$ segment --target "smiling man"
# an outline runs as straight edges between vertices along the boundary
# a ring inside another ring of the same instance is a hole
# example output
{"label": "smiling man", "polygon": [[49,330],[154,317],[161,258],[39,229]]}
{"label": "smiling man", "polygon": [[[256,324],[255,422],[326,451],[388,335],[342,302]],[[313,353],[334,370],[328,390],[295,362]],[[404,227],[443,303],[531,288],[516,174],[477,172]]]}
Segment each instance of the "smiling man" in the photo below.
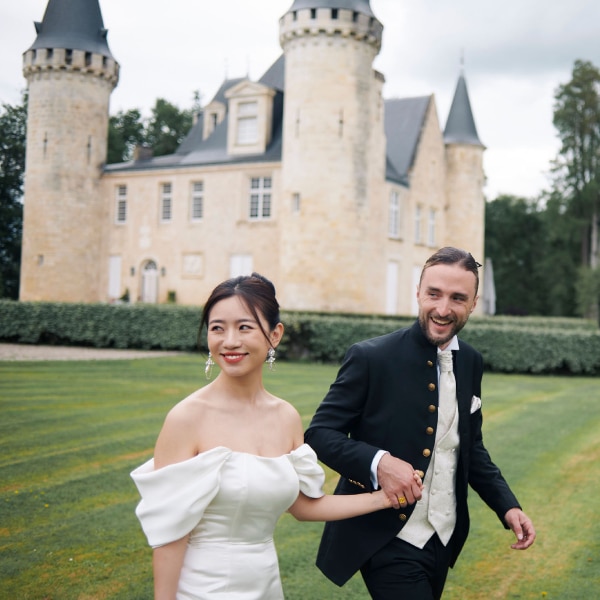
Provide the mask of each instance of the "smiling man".
{"label": "smiling man", "polygon": [[304,437],[317,453],[318,458],[341,475],[336,494],[346,494],[384,489],[394,508],[358,518],[326,524],[316,563],[329,579],[341,586],[359,569],[372,598],[379,600],[432,600],[441,598],[449,566],[453,566],[466,540],[469,528],[467,493],[470,485],[496,514],[505,528],[512,530],[517,540],[510,547],[525,550],[535,541],[535,529],[487,451],[482,440],[481,383],[484,363],[481,354],[457,337],[477,304],[480,264],[465,250],[449,247],[437,251],[424,265],[417,291],[419,314],[414,326],[353,345],[347,353],[337,377],[317,411]]}

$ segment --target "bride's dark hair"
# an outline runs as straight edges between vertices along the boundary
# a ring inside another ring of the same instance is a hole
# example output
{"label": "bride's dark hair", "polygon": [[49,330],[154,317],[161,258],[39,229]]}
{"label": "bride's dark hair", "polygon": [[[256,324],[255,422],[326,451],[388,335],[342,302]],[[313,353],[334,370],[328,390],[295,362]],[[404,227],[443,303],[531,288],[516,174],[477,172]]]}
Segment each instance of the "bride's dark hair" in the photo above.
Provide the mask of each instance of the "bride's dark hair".
{"label": "bride's dark hair", "polygon": [[271,332],[280,321],[279,303],[276,298],[276,292],[273,283],[263,276],[255,272],[250,275],[240,276],[226,280],[215,287],[204,305],[200,324],[199,337],[204,326],[208,326],[210,312],[217,302],[237,295],[248,308],[256,320],[263,334],[269,339],[268,333],[263,327],[260,316],[265,319]]}

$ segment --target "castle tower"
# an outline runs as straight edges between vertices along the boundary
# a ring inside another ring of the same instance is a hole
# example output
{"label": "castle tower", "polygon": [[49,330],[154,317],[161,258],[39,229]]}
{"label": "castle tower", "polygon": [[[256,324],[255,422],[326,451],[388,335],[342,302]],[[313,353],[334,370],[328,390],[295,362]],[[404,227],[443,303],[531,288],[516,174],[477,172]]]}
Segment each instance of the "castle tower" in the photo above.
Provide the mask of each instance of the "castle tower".
{"label": "castle tower", "polygon": [[282,201],[280,210],[285,224],[280,242],[280,277],[278,293],[284,308],[301,310],[316,306],[332,311],[357,310],[377,310],[373,298],[385,296],[381,291],[385,277],[380,248],[385,232],[375,231],[375,216],[384,210],[385,148],[382,93],[383,77],[373,69],[372,64],[381,47],[383,26],[373,14],[368,0],[296,0],[280,21],[280,41],[285,57],[285,86],[282,165]]}
{"label": "castle tower", "polygon": [[109,103],[110,95],[118,81],[119,67],[109,49],[98,0],[49,0],[42,23],[35,22],[37,36],[32,46],[24,53],[23,72],[28,84],[28,107],[23,240],[20,299],[28,301],[35,300],[94,302],[104,297],[101,272],[106,271],[104,241],[105,208],[99,193],[100,176],[106,157]]}
{"label": "castle tower", "polygon": [[[465,78],[461,72],[457,85],[444,132],[444,139],[446,151],[446,195],[447,203],[446,226],[446,245],[460,246],[471,252],[478,262],[484,263],[485,200],[483,194],[484,175],[483,168],[483,153],[485,148],[479,139],[472,112]],[[464,240],[469,240],[469,244],[466,248]]]}

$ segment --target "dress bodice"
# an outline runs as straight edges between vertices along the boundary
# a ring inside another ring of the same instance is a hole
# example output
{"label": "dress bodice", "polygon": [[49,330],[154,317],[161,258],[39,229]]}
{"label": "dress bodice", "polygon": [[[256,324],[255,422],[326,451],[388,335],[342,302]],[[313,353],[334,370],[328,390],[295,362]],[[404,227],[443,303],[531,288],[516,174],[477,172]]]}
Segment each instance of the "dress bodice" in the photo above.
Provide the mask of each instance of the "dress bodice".
{"label": "dress bodice", "polygon": [[191,543],[198,543],[200,539],[232,543],[260,541],[271,538],[278,518],[294,503],[300,491],[311,497],[323,496],[324,472],[317,463],[315,452],[305,443],[296,450],[278,457],[263,457],[230,450],[224,447],[216,447],[187,460],[155,470],[152,458],[130,474],[143,497],[135,511],[152,546],[164,545],[191,532]]}

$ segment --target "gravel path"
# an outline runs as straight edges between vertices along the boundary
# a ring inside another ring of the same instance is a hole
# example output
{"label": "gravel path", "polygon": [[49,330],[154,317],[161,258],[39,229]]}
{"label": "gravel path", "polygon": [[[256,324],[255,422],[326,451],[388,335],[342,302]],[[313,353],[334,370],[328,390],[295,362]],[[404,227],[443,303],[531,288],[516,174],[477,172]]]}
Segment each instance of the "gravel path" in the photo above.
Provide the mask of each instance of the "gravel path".
{"label": "gravel path", "polygon": [[150,358],[188,354],[184,352],[170,351],[153,351],[118,349],[104,349],[84,347],[50,346],[18,344],[0,344],[0,361],[26,361],[55,360],[109,360]]}

